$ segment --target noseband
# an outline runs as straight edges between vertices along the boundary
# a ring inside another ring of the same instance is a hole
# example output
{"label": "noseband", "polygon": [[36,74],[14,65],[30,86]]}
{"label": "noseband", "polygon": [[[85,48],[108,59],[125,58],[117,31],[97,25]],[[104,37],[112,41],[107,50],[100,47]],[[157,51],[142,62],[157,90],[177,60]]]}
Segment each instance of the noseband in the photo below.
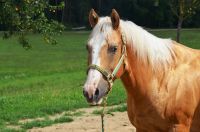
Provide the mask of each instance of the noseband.
{"label": "noseband", "polygon": [[108,93],[111,89],[113,84],[114,78],[119,70],[121,66],[123,63],[126,53],[126,39],[124,33],[122,33],[121,36],[123,46],[122,47],[122,53],[121,57],[116,66],[112,72],[110,71],[108,71],[104,69],[97,65],[93,64],[91,64],[88,68],[88,72],[89,70],[90,69],[94,69],[99,71],[106,79],[109,85]]}

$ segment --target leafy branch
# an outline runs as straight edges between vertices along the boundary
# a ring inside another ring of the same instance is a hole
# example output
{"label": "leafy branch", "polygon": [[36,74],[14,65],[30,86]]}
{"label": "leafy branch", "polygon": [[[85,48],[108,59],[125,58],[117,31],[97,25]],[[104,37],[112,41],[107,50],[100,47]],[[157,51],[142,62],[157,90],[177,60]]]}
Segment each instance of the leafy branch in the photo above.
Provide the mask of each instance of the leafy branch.
{"label": "leafy branch", "polygon": [[63,25],[54,20],[49,19],[45,16],[48,11],[60,9],[64,8],[64,3],[62,2],[58,5],[49,5],[48,1],[44,0],[1,0],[0,3],[0,24],[4,25],[6,30],[8,30],[4,32],[4,38],[8,38],[14,34],[12,33],[17,33],[19,36],[19,42],[27,49],[31,47],[28,41],[25,36],[25,35],[30,32],[43,34],[45,42],[52,44],[56,44],[57,42],[53,37],[53,36],[61,34],[64,29]]}

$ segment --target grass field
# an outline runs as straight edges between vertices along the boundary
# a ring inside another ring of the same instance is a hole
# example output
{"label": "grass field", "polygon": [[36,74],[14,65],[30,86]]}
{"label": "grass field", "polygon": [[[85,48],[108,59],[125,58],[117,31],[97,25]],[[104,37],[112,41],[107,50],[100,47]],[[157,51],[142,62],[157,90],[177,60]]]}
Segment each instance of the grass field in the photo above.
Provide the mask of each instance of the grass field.
{"label": "grass field", "polygon": [[[82,94],[82,87],[86,77],[86,62],[87,54],[85,48],[89,33],[87,32],[67,32],[57,38],[59,43],[60,44],[54,46],[46,44],[39,35],[28,35],[29,41],[32,45],[33,48],[28,51],[22,48],[22,46],[18,44],[16,37],[6,40],[0,39],[0,131],[12,131],[5,128],[6,124],[17,124],[20,119],[43,117],[64,111],[71,110],[88,106]],[[182,43],[187,44],[187,46],[194,48],[200,48],[200,30],[183,30],[182,35]],[[109,105],[122,103],[125,102],[126,98],[125,92],[120,81],[117,81],[109,98]],[[175,31],[171,30],[167,31],[163,30],[161,31],[150,31],[154,34],[161,37],[170,38],[175,38]]]}

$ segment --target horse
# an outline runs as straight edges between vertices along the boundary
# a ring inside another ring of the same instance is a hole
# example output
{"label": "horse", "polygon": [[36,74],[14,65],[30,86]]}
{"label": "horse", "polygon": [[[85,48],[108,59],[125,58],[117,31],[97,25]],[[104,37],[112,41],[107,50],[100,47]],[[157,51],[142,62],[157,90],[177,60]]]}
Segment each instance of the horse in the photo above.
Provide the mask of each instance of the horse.
{"label": "horse", "polygon": [[99,17],[93,8],[89,13],[89,22],[92,28],[92,31],[89,37],[87,45],[88,57],[88,65],[87,78],[83,89],[83,93],[88,102],[93,105],[97,105],[102,103],[102,98],[108,94],[114,81],[119,78],[121,79],[126,91],[127,99],[127,111],[129,119],[133,126],[135,126],[137,132],[200,132],[200,50],[189,48],[173,40],[160,38],[153,35],[141,27],[130,21],[121,20],[119,15],[115,9],[113,9],[110,16],[103,17]]}

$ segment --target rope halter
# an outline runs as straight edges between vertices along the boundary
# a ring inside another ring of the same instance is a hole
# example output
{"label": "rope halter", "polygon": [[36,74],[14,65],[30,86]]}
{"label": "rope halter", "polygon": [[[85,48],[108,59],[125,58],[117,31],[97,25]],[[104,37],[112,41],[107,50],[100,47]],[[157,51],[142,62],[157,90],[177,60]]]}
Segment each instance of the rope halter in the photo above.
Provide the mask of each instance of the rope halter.
{"label": "rope halter", "polygon": [[94,69],[99,71],[106,79],[109,85],[108,92],[111,90],[113,84],[114,78],[119,70],[124,61],[125,56],[126,52],[126,42],[127,44],[126,39],[124,33],[121,34],[122,44],[122,53],[121,57],[116,66],[112,72],[106,70],[97,65],[93,64],[91,64],[88,68],[88,72],[90,68],[91,69]]}

